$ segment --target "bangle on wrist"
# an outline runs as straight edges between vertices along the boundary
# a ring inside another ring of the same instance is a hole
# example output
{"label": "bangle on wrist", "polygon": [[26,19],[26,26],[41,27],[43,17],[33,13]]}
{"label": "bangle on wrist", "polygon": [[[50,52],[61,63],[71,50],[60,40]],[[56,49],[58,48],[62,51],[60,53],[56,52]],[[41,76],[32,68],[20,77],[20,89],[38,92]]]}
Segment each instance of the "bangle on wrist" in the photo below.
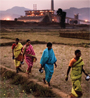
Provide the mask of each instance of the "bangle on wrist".
{"label": "bangle on wrist", "polygon": [[86,72],[84,73],[87,75],[88,75]]}

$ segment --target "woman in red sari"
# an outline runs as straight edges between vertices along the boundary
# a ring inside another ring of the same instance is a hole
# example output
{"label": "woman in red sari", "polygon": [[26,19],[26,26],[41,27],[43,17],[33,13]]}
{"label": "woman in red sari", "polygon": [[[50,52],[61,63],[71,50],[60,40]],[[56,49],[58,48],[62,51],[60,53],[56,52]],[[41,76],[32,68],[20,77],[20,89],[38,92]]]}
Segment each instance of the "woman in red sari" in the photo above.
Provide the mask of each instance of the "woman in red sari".
{"label": "woman in red sari", "polygon": [[27,71],[26,69],[28,76],[30,72],[31,74],[32,65],[33,67],[33,62],[37,60],[36,55],[35,57],[35,53],[31,44],[30,45],[30,41],[29,38],[26,42],[26,43],[23,48],[24,49],[23,53],[25,57],[25,60],[28,66]]}

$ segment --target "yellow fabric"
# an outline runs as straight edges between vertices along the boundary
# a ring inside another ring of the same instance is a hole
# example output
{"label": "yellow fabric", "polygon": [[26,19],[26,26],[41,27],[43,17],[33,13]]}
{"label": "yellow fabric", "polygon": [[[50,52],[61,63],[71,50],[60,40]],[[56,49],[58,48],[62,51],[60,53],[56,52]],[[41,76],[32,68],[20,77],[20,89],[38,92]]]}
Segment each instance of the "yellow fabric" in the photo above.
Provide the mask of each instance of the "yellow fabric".
{"label": "yellow fabric", "polygon": [[[72,70],[71,70],[71,78],[73,82],[74,80],[80,79],[82,75],[82,66],[84,65],[84,62],[83,61],[81,61],[81,57],[79,58],[80,59],[73,64],[73,66],[72,66]],[[78,62],[80,62],[79,64]],[[75,64],[76,66],[74,66]],[[80,61],[81,61],[81,62]],[[78,63],[78,64],[77,63]],[[77,64],[77,65],[76,65]],[[73,67],[74,66],[74,67]]]}
{"label": "yellow fabric", "polygon": [[[71,80],[72,80],[72,85],[73,85],[72,90],[71,92],[74,96],[78,97],[78,96],[75,91],[81,91],[82,92],[82,89],[81,89],[81,76],[82,76],[82,67],[84,65],[84,62],[82,61],[81,57],[79,58],[80,59],[73,64],[73,66],[72,66],[72,70],[71,70]],[[81,61],[81,62],[80,62]],[[74,65],[75,65],[75,66]],[[74,67],[73,66],[74,66]]]}
{"label": "yellow fabric", "polygon": [[35,57],[35,55],[27,54],[27,56]]}
{"label": "yellow fabric", "polygon": [[72,85],[73,85],[71,93],[75,96],[78,97],[78,96],[75,91],[81,91],[82,93],[81,83],[81,79],[74,81],[72,81]]}
{"label": "yellow fabric", "polygon": [[16,59],[21,52],[21,48],[23,47],[21,43],[17,43],[19,44],[15,46],[14,51],[14,55]]}
{"label": "yellow fabric", "polygon": [[78,96],[72,86],[72,90],[71,92],[75,97],[79,97]]}
{"label": "yellow fabric", "polygon": [[20,61],[14,60],[16,68],[17,67],[21,66],[20,65]]}

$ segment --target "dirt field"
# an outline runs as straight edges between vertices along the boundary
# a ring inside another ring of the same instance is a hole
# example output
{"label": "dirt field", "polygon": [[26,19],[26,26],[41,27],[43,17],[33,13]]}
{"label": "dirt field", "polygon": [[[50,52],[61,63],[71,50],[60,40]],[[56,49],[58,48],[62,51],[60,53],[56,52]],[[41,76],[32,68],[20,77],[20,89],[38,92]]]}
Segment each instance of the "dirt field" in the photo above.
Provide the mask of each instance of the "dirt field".
{"label": "dirt field", "polygon": [[0,43],[2,43],[13,42],[13,40],[8,39],[10,40],[4,39],[0,39]]}
{"label": "dirt field", "polygon": [[[32,41],[38,41],[53,42],[59,43],[70,44],[78,44],[89,43],[89,40],[78,39],[68,38],[60,37],[59,32],[69,32],[70,31],[72,34],[72,32],[76,33],[81,31],[78,30],[66,30],[62,31],[64,30],[56,31],[45,30],[47,31],[43,30],[45,31],[40,30],[42,31],[35,29],[30,30],[32,29],[28,30],[26,30],[28,32],[25,32],[25,30],[21,30],[19,31],[20,30],[13,31],[13,30],[9,32],[6,32],[0,33],[1,34],[1,38],[2,36],[5,40],[5,38],[8,39],[7,42],[8,42],[10,38],[10,40],[17,38],[17,37],[22,40],[25,41],[28,39],[30,39]],[[4,43],[4,42],[5,41],[1,42]],[[88,31],[83,31],[86,32]]]}
{"label": "dirt field", "polygon": [[[53,76],[51,80],[51,85],[54,87],[59,89],[64,92],[68,94],[70,94],[71,88],[72,86],[71,81],[69,76],[69,79],[66,83],[65,78],[65,77],[68,66],[70,59],[74,57],[74,52],[76,49],[80,49],[82,53],[82,57],[85,63],[84,69],[90,74],[90,41],[88,40],[78,39],[68,38],[64,38],[59,36],[59,32],[63,32],[62,31],[56,30],[53,31],[53,28],[52,30],[42,29],[44,30],[30,29],[8,29],[8,33],[6,29],[6,31],[0,33],[2,39],[0,39],[0,43],[5,43],[14,42],[15,38],[18,37],[21,41],[25,41],[26,39],[30,39],[32,41],[38,41],[43,42],[41,41],[49,42],[62,43],[60,44],[53,44],[53,49],[55,53],[57,59],[57,63],[58,67],[56,68],[55,69]],[[46,47],[46,44],[36,44],[34,45],[33,46],[34,50],[36,54],[37,58],[38,59],[36,63],[34,63],[30,77],[37,79],[38,81],[42,81],[42,79],[45,75],[45,73],[41,74],[39,73],[40,61],[43,51]],[[0,64],[9,68],[15,69],[14,62],[12,58],[12,53],[11,46],[3,46],[5,47],[0,47]],[[83,73],[82,80],[83,98],[89,98],[90,96],[90,81],[85,81],[85,76]],[[24,60],[24,63],[26,64],[22,65],[22,69],[25,73],[27,66],[27,65]],[[79,30],[72,30],[72,32],[79,32]],[[80,48],[81,44],[85,44],[82,47],[81,46]],[[78,47],[74,46],[77,45],[78,45]],[[64,31],[67,32],[67,30]],[[65,45],[60,45],[63,44]],[[86,30],[85,32],[87,32]],[[88,48],[87,46],[88,44]],[[71,45],[73,46],[70,46]]]}
{"label": "dirt field", "polygon": [[[66,71],[68,66],[68,62],[69,64],[70,59],[74,57],[74,52],[76,49],[80,49],[82,52],[82,57],[85,63],[85,66],[84,67],[89,74],[90,74],[90,48],[77,47],[71,46],[72,47],[65,45],[67,46],[63,45],[53,45],[53,48],[57,59],[57,63],[58,67],[56,68],[52,78],[51,81],[52,86],[59,89],[68,94],[70,93],[71,89],[71,81],[69,77],[69,79],[66,83],[65,79]],[[36,79],[38,79],[38,81],[42,81],[42,77],[43,78],[45,74],[43,73],[44,74],[40,74],[38,70],[40,66],[40,64],[39,64],[41,56],[43,51],[46,47],[46,45],[33,45],[34,50],[36,54],[37,58],[38,59],[36,63],[34,63],[32,71],[32,74],[30,76]],[[0,49],[1,55],[1,65],[3,65],[9,67],[13,69],[15,69],[14,62],[12,59],[11,47],[2,47],[0,48],[1,50]],[[88,93],[90,90],[90,88],[87,87],[90,87],[90,81],[86,82],[88,81],[85,81],[85,75],[83,75],[82,82],[82,88],[84,93],[83,98],[88,97],[90,96],[90,94]],[[22,64],[22,70],[23,68],[24,72],[27,67],[27,66],[26,62],[23,66]]]}

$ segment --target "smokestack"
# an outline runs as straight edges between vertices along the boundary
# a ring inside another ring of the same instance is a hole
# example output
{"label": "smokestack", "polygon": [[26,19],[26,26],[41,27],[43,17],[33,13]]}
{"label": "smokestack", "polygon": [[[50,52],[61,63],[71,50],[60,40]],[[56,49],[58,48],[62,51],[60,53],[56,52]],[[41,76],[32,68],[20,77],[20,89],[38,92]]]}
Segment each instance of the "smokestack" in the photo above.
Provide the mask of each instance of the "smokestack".
{"label": "smokestack", "polygon": [[51,10],[54,10],[54,2],[55,1],[51,0]]}

